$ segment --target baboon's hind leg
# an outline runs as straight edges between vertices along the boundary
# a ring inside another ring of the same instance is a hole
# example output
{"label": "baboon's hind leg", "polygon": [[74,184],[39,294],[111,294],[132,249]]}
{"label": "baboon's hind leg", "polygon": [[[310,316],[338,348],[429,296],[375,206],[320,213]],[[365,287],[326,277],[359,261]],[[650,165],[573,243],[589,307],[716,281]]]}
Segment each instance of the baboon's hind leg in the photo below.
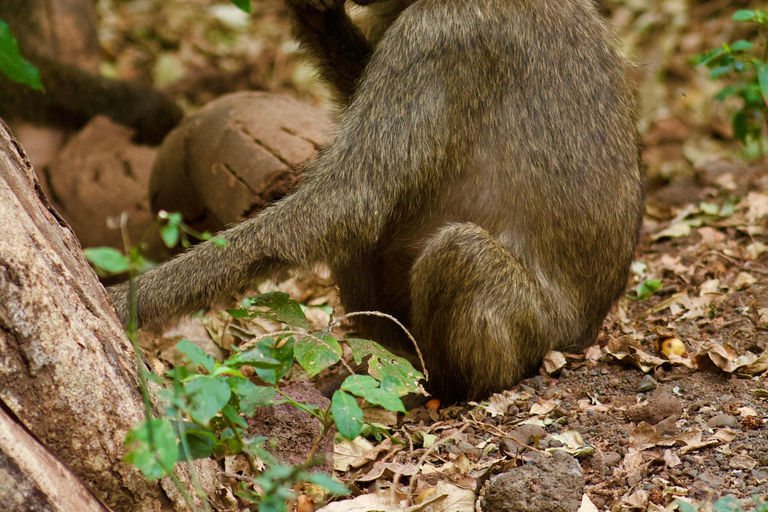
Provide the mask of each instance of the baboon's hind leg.
{"label": "baboon's hind leg", "polygon": [[443,399],[482,399],[495,392],[507,389],[537,368],[552,343],[547,334],[548,308],[535,277],[506,248],[483,229],[471,223],[446,225],[430,240],[411,270],[411,323],[414,335],[423,353],[430,378],[428,389],[437,397]]}

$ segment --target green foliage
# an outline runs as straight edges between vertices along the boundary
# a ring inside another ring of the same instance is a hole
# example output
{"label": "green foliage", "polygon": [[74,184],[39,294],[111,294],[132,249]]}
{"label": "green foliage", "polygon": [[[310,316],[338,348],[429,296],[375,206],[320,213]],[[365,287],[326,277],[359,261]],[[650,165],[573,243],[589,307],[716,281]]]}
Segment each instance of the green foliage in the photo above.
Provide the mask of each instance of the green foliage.
{"label": "green foliage", "polygon": [[158,220],[165,223],[160,228],[160,236],[167,247],[172,248],[181,243],[182,247],[189,248],[191,245],[189,238],[191,236],[203,241],[212,240],[215,244],[223,247],[227,245],[226,240],[218,237],[213,237],[209,232],[198,232],[184,223],[182,215],[177,212],[171,213],[161,210],[158,214]]}
{"label": "green foliage", "polygon": [[243,11],[250,14],[252,12],[251,1],[252,0],[231,0],[233,4]]}
{"label": "green foliage", "polygon": [[653,279],[646,279],[637,286],[635,291],[635,295],[627,295],[627,297],[633,300],[642,301],[646,300],[660,289],[662,282],[661,280]]}
{"label": "green foliage", "polygon": [[[407,361],[392,354],[372,341],[355,339],[341,341],[348,344],[356,363],[368,361],[370,375],[351,375],[333,396],[330,407],[323,409],[313,404],[299,402],[281,392],[279,383],[294,367],[294,362],[311,377],[341,361],[342,349],[340,342],[329,333],[334,326],[315,332],[303,311],[307,309],[284,293],[273,292],[242,300],[242,307],[228,311],[235,318],[264,318],[283,324],[284,330],[251,341],[222,361],[218,361],[192,342],[182,339],[176,347],[184,356],[184,364],[166,372],[165,378],[141,370],[142,395],[145,403],[146,420],[131,430],[125,441],[131,450],[125,460],[134,464],[150,479],[174,477],[174,464],[212,456],[243,455],[248,462],[253,476],[252,485],[243,482],[237,495],[258,505],[259,511],[286,511],[286,500],[294,497],[293,487],[299,482],[310,482],[325,488],[332,494],[346,494],[346,488],[325,475],[311,474],[306,470],[315,463],[312,453],[305,463],[292,466],[282,464],[265,449],[267,438],[250,435],[245,417],[257,415],[256,408],[289,404],[317,418],[322,426],[321,437],[327,436],[333,426],[348,440],[365,433],[381,440],[387,427],[364,422],[362,408],[355,397],[366,401],[365,407],[380,406],[392,411],[405,412],[401,397],[419,390],[418,381],[424,377]],[[86,249],[85,254],[100,273],[106,275],[128,272],[133,277],[145,264],[139,249],[127,247],[125,253],[109,248]],[[188,245],[187,236],[218,240],[205,233],[198,233],[186,226],[179,214],[160,212],[161,236],[167,245]],[[161,418],[154,418],[146,383],[147,379],[165,387],[156,393],[166,408]],[[143,369],[134,326],[130,321],[127,333],[137,352],[137,366]],[[245,376],[253,373],[259,378],[256,383]],[[125,238],[126,218],[120,221]],[[264,470],[258,470],[257,461],[263,463]],[[175,480],[183,495],[185,489]]]}
{"label": "green foliage", "polygon": [[[716,512],[745,512],[736,499],[732,496],[725,496],[715,502],[712,509]],[[674,502],[674,503],[681,512],[699,512],[699,510],[703,510],[689,503],[678,500]],[[752,498],[755,503],[755,507],[750,509],[753,512],[768,512],[768,502],[761,501],[758,497],[754,496]]]}
{"label": "green foliage", "polygon": [[[754,56],[756,48],[751,41],[739,40],[730,44],[724,43],[719,47],[694,57],[693,64],[697,66],[706,66],[710,71],[710,78],[715,79],[726,78],[732,83],[720,91],[714,98],[721,101],[731,96],[736,96],[742,100],[742,107],[733,115],[732,122],[735,138],[747,145],[758,145],[762,150],[761,141],[766,121],[768,90],[768,43],[764,47],[761,56]],[[758,24],[761,33],[765,34],[768,27],[768,16],[761,10],[740,10],[735,12],[732,19],[741,22]]]}
{"label": "green foliage", "polygon": [[39,70],[29,62],[24,59],[20,54],[17,41],[11,33],[10,29],[5,22],[0,21],[0,72],[10,79],[19,82],[37,90],[44,90],[41,82]]}
{"label": "green foliage", "polygon": [[[346,439],[354,439],[365,429],[380,439],[379,427],[364,422],[362,409],[355,396],[392,411],[405,412],[401,396],[417,389],[421,374],[406,361],[396,357],[375,343],[365,340],[348,340],[354,357],[359,362],[366,358],[373,363],[371,375],[350,375],[332,397],[330,409],[323,409],[313,404],[298,402],[280,391],[279,382],[291,369],[295,361],[311,375],[339,362],[342,354],[340,342],[325,331],[313,332],[301,306],[285,294],[274,292],[243,300],[243,308],[231,311],[234,317],[268,318],[285,324],[286,330],[250,343],[251,347],[236,352],[222,362],[217,361],[193,343],[183,339],[176,347],[184,355],[188,365],[177,367],[166,373],[169,385],[158,394],[168,405],[165,416],[176,420],[152,419],[153,435],[148,434],[144,422],[132,432],[129,441],[134,448],[127,459],[137,465],[150,479],[169,475],[175,462],[216,455],[244,454],[251,464],[257,488],[242,486],[239,496],[258,504],[260,510],[284,511],[286,500],[293,497],[292,487],[298,482],[307,481],[323,487],[333,494],[345,494],[346,488],[324,475],[310,474],[306,471],[312,461],[296,466],[281,465],[264,447],[266,438],[250,436],[244,416],[253,415],[256,408],[288,403],[308,413],[321,421],[324,437],[333,425]],[[244,366],[251,367],[264,385],[258,385],[245,377],[241,370]],[[261,472],[256,470],[255,460],[261,460],[268,468]]]}

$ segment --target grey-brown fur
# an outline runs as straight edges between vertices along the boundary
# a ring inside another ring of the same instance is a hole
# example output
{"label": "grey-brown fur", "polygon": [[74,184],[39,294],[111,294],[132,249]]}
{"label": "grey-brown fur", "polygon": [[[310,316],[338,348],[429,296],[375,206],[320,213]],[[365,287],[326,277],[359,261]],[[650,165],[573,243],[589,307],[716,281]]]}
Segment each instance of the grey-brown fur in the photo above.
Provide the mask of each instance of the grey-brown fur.
{"label": "grey-brown fur", "polygon": [[[347,310],[379,310],[405,321],[419,343],[432,378],[428,387],[441,399],[477,399],[506,388],[536,370],[548,349],[577,350],[594,341],[607,311],[625,287],[642,214],[644,181],[639,162],[633,95],[612,36],[588,0],[387,0],[367,8],[384,14],[393,4],[403,9],[384,33],[375,49],[350,25],[339,0],[288,0],[295,17],[295,32],[345,107],[335,141],[317,159],[316,168],[293,195],[222,234],[230,243],[224,250],[207,242],[137,279],[138,313],[142,324],[159,326],[289,267],[308,267],[319,260],[330,263]],[[395,325],[380,318],[366,318],[358,325],[365,335],[405,354],[414,352]],[[127,308],[126,286],[111,290],[119,311],[125,316]]]}

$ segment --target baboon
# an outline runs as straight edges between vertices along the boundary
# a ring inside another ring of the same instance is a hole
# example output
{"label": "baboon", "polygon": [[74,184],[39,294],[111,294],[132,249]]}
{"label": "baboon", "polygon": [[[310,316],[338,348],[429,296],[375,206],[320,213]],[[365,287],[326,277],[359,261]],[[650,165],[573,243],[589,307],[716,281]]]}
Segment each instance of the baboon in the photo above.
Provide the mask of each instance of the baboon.
{"label": "baboon", "polygon": [[[293,266],[307,268],[317,262],[329,263],[347,311],[374,310],[391,314],[408,326],[417,340],[431,377],[427,389],[443,400],[480,399],[509,387],[536,370],[548,349],[577,350],[593,342],[609,309],[625,288],[643,211],[644,179],[640,164],[633,92],[612,34],[589,0],[357,0],[381,20],[372,22],[369,39],[350,21],[342,0],[288,0],[296,36],[341,104],[341,120],[334,140],[320,155],[298,191],[220,235],[230,243],[224,249],[207,242],[137,278],[136,293],[139,323],[156,327]],[[396,325],[383,318],[367,317],[356,326],[361,333],[399,353],[413,355],[413,348]],[[126,284],[110,291],[123,319],[129,310]]]}

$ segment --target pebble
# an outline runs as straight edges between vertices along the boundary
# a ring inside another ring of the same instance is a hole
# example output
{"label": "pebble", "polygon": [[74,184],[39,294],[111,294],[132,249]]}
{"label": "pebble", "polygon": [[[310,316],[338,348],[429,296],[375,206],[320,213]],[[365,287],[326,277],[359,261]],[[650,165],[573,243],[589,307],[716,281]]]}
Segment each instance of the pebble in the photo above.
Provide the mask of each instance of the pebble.
{"label": "pebble", "polygon": [[717,489],[721,488],[725,483],[725,479],[722,477],[714,475],[708,471],[704,471],[695,478],[695,480],[703,483],[712,488]]}
{"label": "pebble", "polygon": [[637,391],[645,393],[654,390],[658,385],[657,381],[650,375],[645,375],[638,384]]}
{"label": "pebble", "polygon": [[719,428],[724,427],[735,428],[739,428],[740,425],[738,419],[731,415],[725,414],[722,414],[711,417],[707,422],[707,426],[710,428]]}
{"label": "pebble", "polygon": [[621,455],[613,450],[612,452],[608,452],[603,455],[603,459],[605,466],[610,467],[616,466],[621,460]]}
{"label": "pebble", "polygon": [[538,375],[526,380],[525,383],[526,384],[537,391],[541,391],[545,390],[548,386],[548,379],[541,375]]}
{"label": "pebble", "polygon": [[676,431],[677,425],[676,426],[677,419],[677,415],[672,415],[657,423],[655,427],[658,433],[662,435],[668,434],[672,434]]}

